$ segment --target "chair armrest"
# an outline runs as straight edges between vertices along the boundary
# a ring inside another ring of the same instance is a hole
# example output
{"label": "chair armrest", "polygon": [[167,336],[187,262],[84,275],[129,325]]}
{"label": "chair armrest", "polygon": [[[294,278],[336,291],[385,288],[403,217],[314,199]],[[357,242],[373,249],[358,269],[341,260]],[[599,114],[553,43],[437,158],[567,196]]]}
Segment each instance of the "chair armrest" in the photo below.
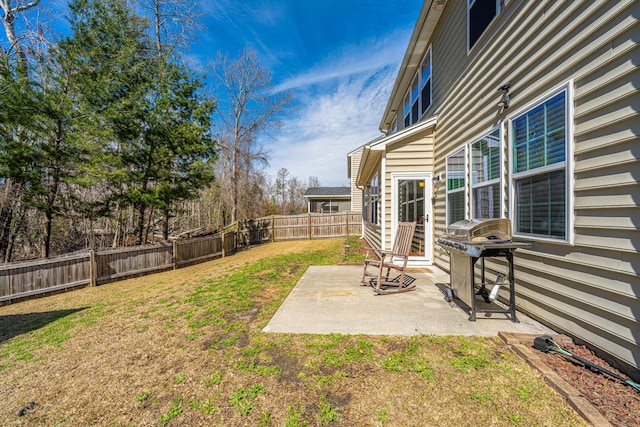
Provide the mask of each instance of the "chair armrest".
{"label": "chair armrest", "polygon": [[381,258],[388,257],[386,256],[393,257],[397,257],[395,256],[401,257],[403,256],[388,250],[382,250],[381,253]]}

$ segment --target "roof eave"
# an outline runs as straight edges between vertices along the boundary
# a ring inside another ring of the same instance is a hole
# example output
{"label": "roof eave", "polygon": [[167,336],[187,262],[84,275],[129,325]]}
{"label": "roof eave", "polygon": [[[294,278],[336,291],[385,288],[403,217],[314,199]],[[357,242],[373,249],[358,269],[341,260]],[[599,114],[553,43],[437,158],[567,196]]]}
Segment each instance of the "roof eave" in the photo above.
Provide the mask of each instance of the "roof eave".
{"label": "roof eave", "polygon": [[434,128],[437,124],[437,115],[433,115],[433,116],[426,118],[411,126],[403,129],[375,142],[370,145],[371,150],[386,150],[386,147],[394,143],[422,132],[428,131],[429,129]]}
{"label": "roof eave", "polygon": [[356,179],[356,185],[359,187],[364,187],[373,175],[382,157],[388,146],[417,134],[429,131],[433,132],[437,124],[437,116],[435,115],[421,121],[416,124],[383,138],[376,139],[363,147],[363,151]]}
{"label": "roof eave", "polygon": [[382,132],[388,131],[391,127],[392,121],[396,112],[396,108],[400,107],[403,98],[411,83],[411,80],[419,67],[430,42],[433,31],[436,25],[439,20],[447,0],[429,0],[424,3],[415,26],[397,76],[383,115],[379,127]]}

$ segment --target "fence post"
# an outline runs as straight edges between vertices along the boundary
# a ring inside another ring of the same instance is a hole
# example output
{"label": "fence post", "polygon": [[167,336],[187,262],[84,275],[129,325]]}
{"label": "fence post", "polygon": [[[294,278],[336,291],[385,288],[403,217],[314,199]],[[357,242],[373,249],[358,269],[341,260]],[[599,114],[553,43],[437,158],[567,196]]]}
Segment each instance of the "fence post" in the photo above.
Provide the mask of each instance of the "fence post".
{"label": "fence post", "polygon": [[311,219],[311,213],[309,213],[307,214],[308,220],[308,238],[310,241],[312,237],[311,232],[312,234]]}
{"label": "fence post", "polygon": [[92,249],[89,254],[89,274],[90,286],[93,286],[92,287],[97,285],[97,267],[95,254],[95,250]]}
{"label": "fence post", "polygon": [[226,257],[225,256],[225,235],[224,230],[221,235],[222,241],[221,240],[222,254],[222,258]]}
{"label": "fence post", "polygon": [[272,213],[271,218],[271,242],[275,242],[275,217]]}
{"label": "fence post", "polygon": [[349,235],[349,215],[347,211],[345,211],[345,221],[346,225],[345,232],[345,237],[348,237]]}
{"label": "fence post", "polygon": [[[236,221],[236,237],[237,238],[233,239],[233,248],[234,252],[238,252],[238,243],[240,240],[241,235],[240,232],[240,220]],[[222,234],[224,235],[224,231]]]}
{"label": "fence post", "polygon": [[172,254],[173,268],[174,270],[178,268],[178,253],[177,242],[178,241],[174,240],[172,245],[172,249],[173,253]]}

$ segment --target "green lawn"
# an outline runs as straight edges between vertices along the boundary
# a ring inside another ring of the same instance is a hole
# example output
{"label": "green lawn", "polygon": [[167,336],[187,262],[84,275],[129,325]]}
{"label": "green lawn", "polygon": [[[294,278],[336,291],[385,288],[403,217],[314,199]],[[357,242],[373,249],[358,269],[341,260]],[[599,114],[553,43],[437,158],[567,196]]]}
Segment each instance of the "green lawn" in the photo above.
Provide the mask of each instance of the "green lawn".
{"label": "green lawn", "polygon": [[[540,376],[496,338],[418,336],[414,337],[327,335],[266,334],[261,331],[308,266],[359,260],[352,249],[344,254],[343,239],[266,244],[239,253],[234,256],[178,270],[0,307],[0,393],[3,403],[0,413],[0,425],[75,426],[95,425],[132,426],[152,425],[289,426],[581,426],[587,424],[541,380]],[[31,402],[37,404],[20,417],[17,413]]]}

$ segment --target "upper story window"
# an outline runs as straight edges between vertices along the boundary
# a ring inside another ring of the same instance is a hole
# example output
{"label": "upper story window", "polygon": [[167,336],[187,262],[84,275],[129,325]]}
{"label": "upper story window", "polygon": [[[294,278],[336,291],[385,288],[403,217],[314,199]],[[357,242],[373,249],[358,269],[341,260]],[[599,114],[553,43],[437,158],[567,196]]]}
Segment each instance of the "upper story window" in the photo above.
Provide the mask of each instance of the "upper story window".
{"label": "upper story window", "polygon": [[403,127],[407,127],[417,122],[423,115],[431,103],[431,66],[431,48],[429,48],[423,59],[419,69],[415,76],[407,93],[405,96],[403,104]]}
{"label": "upper story window", "polygon": [[489,134],[479,139],[471,144],[471,170],[472,208],[473,218],[501,218],[501,149],[500,130],[497,129]]}
{"label": "upper story window", "polygon": [[420,79],[421,77],[420,85],[421,89],[420,96],[420,116],[422,116],[431,103],[431,48],[429,48],[421,64],[420,73]]}
{"label": "upper story window", "polygon": [[468,0],[468,11],[467,15],[468,19],[468,49],[471,49],[489,25],[493,19],[501,11],[501,4],[505,0]]}
{"label": "upper story window", "polygon": [[572,153],[571,125],[572,121],[572,103],[571,86],[568,85],[550,95],[521,114],[510,120],[511,148],[512,157],[511,184],[513,222],[514,234],[572,242],[572,201],[570,196],[573,192],[571,165]]}
{"label": "upper story window", "polygon": [[465,207],[466,195],[465,191],[466,187],[465,152],[464,147],[446,158],[447,203],[446,207],[447,213],[447,224],[451,224],[455,222],[466,218],[466,211]]}

